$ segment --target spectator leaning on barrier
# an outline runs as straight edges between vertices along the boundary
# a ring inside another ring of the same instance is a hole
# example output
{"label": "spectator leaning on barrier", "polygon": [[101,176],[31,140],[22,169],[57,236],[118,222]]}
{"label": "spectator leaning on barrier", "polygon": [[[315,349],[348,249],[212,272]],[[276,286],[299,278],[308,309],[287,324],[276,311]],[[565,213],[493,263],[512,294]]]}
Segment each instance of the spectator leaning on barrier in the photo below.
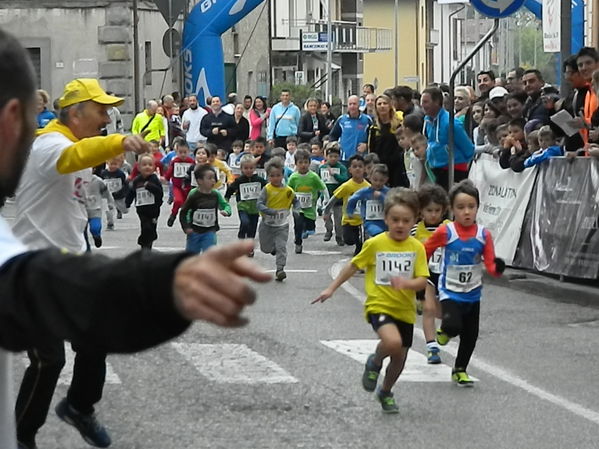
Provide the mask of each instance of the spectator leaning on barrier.
{"label": "spectator leaning on barrier", "polygon": [[359,98],[353,95],[348,98],[348,103],[347,114],[344,114],[337,119],[329,135],[331,141],[339,141],[341,150],[341,160],[346,161],[357,152],[362,153],[367,151],[368,130],[372,122],[369,116],[360,112],[359,107]]}
{"label": "spectator leaning on barrier", "polygon": [[485,100],[489,98],[489,94],[492,88],[495,87],[495,73],[490,70],[486,71],[482,71],[478,73],[477,78],[478,88],[480,93],[479,100]]}
{"label": "spectator leaning on barrier", "polygon": [[591,89],[591,85],[593,72],[599,68],[599,53],[596,49],[589,47],[583,47],[576,56],[576,61],[580,75],[583,79],[587,87],[582,114],[580,114],[572,121],[571,125],[581,129],[581,133],[583,137],[586,146],[589,136],[588,129],[590,126],[593,114],[597,109],[599,104],[597,94]]}
{"label": "spectator leaning on barrier", "polygon": [[[421,104],[425,114],[424,134],[427,138],[428,144],[426,154],[426,162],[435,177],[435,182],[447,189],[449,188],[448,163],[448,151],[447,147],[449,136],[449,112],[443,108],[443,93],[439,88],[433,87],[424,90],[421,97]],[[464,129],[463,125],[459,119],[454,119],[454,160],[455,164],[454,177],[456,183],[468,177],[468,165],[474,156],[474,146]]]}

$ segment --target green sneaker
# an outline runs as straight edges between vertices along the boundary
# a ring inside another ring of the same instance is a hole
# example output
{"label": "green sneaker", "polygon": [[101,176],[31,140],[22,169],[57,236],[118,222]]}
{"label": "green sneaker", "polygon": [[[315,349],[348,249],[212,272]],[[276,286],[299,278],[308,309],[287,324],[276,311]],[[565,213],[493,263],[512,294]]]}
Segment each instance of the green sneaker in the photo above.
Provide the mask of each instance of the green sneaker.
{"label": "green sneaker", "polygon": [[375,391],[381,367],[377,367],[374,362],[375,354],[370,354],[365,364],[364,372],[362,378],[362,383],[363,387],[366,391],[371,392]]}
{"label": "green sneaker", "polygon": [[474,386],[474,382],[472,380],[464,370],[459,370],[455,371],[455,369],[452,373],[452,381],[454,381],[458,386],[463,387],[472,387]]}
{"label": "green sneaker", "polygon": [[393,393],[389,392],[382,392],[380,389],[376,394],[378,399],[381,404],[383,412],[389,414],[395,414],[399,412],[399,409],[393,396]]}
{"label": "green sneaker", "polygon": [[440,329],[437,329],[436,334],[436,339],[438,344],[442,346],[445,346],[451,339],[447,334]]}

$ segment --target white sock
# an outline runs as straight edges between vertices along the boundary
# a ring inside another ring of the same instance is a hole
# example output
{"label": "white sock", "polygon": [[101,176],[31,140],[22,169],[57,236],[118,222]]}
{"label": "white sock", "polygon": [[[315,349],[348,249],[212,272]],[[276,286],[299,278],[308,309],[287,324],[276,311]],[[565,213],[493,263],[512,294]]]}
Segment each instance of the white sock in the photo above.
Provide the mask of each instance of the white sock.
{"label": "white sock", "polygon": [[428,352],[429,351],[435,348],[438,350],[439,350],[439,347],[436,341],[426,342],[427,348]]}

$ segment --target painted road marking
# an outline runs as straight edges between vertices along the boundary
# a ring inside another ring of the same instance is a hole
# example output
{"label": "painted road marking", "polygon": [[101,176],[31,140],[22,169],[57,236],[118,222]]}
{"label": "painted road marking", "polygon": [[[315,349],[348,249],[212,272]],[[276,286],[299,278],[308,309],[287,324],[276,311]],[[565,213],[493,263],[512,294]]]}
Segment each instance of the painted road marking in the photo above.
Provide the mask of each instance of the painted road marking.
{"label": "painted road marking", "polygon": [[[74,361],[75,355],[71,348],[70,344],[65,343],[65,365],[61,372],[58,382],[58,385],[64,385],[69,386],[73,375]],[[106,362],[106,377],[105,384],[120,384],[122,383],[119,377],[114,370],[110,363]],[[28,367],[30,362],[28,357],[24,354],[22,361],[25,367]]]}
{"label": "painted road marking", "polygon": [[[492,364],[478,357],[473,356],[469,365],[514,386],[518,387],[530,394],[564,409],[578,416],[588,420],[599,425],[599,412],[588,408],[569,400],[564,397],[554,394],[532,384],[526,380],[508,371],[503,368]],[[366,300],[364,293],[354,287],[347,282],[342,285],[346,292],[363,304]],[[332,277],[336,278],[348,259],[344,259],[335,263],[330,267],[329,272]],[[447,345],[441,349],[455,357],[457,353],[458,344],[453,340]],[[420,329],[416,329],[414,334],[424,341],[424,337],[423,333]]]}
{"label": "painted road marking", "polygon": [[316,250],[304,250],[303,253],[306,254],[317,256],[330,255],[340,255],[343,253],[340,251],[336,251]]}
{"label": "painted road marking", "polygon": [[[400,377],[400,382],[451,382],[451,367],[443,364],[433,365],[428,365],[426,356],[410,349],[404,370]],[[321,340],[322,344],[363,364],[366,362],[367,357],[375,351],[378,340],[368,339],[362,340]],[[384,373],[389,361],[387,358],[383,364],[383,368],[381,372]]]}
{"label": "painted road marking", "polygon": [[249,348],[244,344],[203,344],[173,343],[172,346],[182,355],[205,377],[212,381],[219,383],[252,384],[296,383],[299,381],[274,362]]}

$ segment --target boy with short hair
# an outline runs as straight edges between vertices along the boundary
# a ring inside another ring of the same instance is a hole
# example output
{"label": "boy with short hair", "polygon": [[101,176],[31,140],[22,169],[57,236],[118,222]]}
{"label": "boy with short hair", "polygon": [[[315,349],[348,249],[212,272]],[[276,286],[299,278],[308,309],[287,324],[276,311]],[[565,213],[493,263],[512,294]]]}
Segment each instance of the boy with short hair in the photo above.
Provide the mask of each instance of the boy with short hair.
{"label": "boy with short hair", "polygon": [[410,183],[410,188],[417,190],[424,182],[426,178],[425,171],[424,162],[426,158],[426,150],[428,143],[426,138],[423,134],[419,133],[413,136],[410,141],[410,146],[405,153],[404,160],[406,168],[406,173]]}
{"label": "boy with short hair", "polygon": [[[286,156],[286,152],[284,148],[280,147],[274,147],[270,152],[270,159],[277,157],[284,163]],[[282,184],[287,185],[289,178],[294,172],[293,170],[286,166],[284,166],[284,180]]]}
{"label": "boy with short hair", "polygon": [[370,183],[364,179],[364,173],[365,169],[364,158],[359,154],[355,154],[349,158],[349,171],[351,178],[340,186],[335,190],[325,209],[323,218],[326,220],[330,215],[332,209],[336,202],[335,199],[343,199],[343,215],[342,219],[343,239],[345,244],[350,245],[356,245],[354,255],[358,254],[362,248],[362,239],[361,230],[362,220],[360,216],[352,215],[347,215],[347,204],[350,197],[357,191],[365,187],[369,187]]}
{"label": "boy with short hair", "polygon": [[184,141],[179,143],[178,142],[176,153],[178,154],[172,160],[165,176],[166,180],[172,182],[173,196],[173,204],[170,216],[167,221],[168,226],[172,228],[180,208],[186,200],[190,187],[185,185],[185,181],[189,167],[193,165],[194,161],[189,155],[189,145]]}
{"label": "boy with short hair", "polygon": [[[371,186],[360,189],[350,197],[347,203],[347,215],[352,216],[357,213],[362,218],[364,231],[366,239],[373,237],[387,230],[384,220],[384,215],[383,211],[385,198],[387,193],[390,189],[386,184],[389,179],[389,172],[386,164],[377,164],[373,167],[370,181]],[[358,207],[358,211],[354,210]]]}
{"label": "boy with short hair", "polygon": [[[255,173],[256,162],[252,155],[244,155],[240,161],[241,175],[228,187],[225,198],[228,202],[233,195],[236,195],[237,208],[240,221],[238,236],[239,239],[254,239],[258,224],[259,214],[257,202],[263,187],[268,183]],[[255,256],[253,250],[249,255],[251,257]]]}
{"label": "boy with short hair", "polygon": [[[416,322],[415,291],[423,289],[429,276],[424,246],[409,234],[410,228],[415,224],[419,211],[418,199],[415,192],[404,188],[391,189],[387,196],[384,207],[384,218],[389,230],[368,240],[361,251],[344,267],[337,277],[312,303],[323,302],[330,298],[336,290],[359,270],[366,270],[364,284],[367,298],[364,304],[365,317],[380,339],[375,352],[367,358],[362,379],[362,387],[369,392],[375,391],[384,413],[398,413],[399,409],[391,391],[403,370],[408,351],[412,344],[414,323]],[[388,356],[390,360],[382,385],[377,389],[378,378],[384,361]]]}
{"label": "boy with short hair", "polygon": [[525,154],[527,150],[527,146],[525,137],[524,128],[526,121],[522,118],[517,118],[511,120],[508,124],[508,137],[504,139],[503,148],[501,152],[499,161],[500,165],[503,169],[507,169],[511,167],[511,161],[516,158]]}
{"label": "boy with short hair", "polygon": [[296,199],[299,207],[299,211],[294,211],[295,253],[301,255],[303,248],[303,239],[315,234],[316,220],[316,204],[321,192],[327,193],[326,186],[315,172],[310,170],[310,155],[307,151],[298,149],[295,153],[296,172],[291,175],[288,182],[288,186],[294,190]]}
{"label": "boy with short hair", "polygon": [[[125,203],[128,190],[128,185],[125,173],[120,169],[121,159],[118,157],[110,159],[107,163],[107,168],[102,171],[101,176],[113,198],[117,212],[117,219],[121,219],[123,214],[129,213]],[[114,211],[109,208],[106,212],[107,224],[107,230],[114,230]]]}
{"label": "boy with short hair", "polygon": [[318,174],[319,170],[318,169],[320,165],[324,163],[325,160],[323,148],[323,145],[319,137],[315,137],[310,140],[310,158],[311,160],[310,169]]}
{"label": "boy with short hair", "polygon": [[275,276],[277,281],[281,282],[287,277],[284,270],[287,257],[287,243],[289,232],[289,218],[290,208],[295,204],[295,193],[289,186],[283,186],[283,170],[284,164],[277,157],[268,162],[265,168],[269,181],[262,190],[257,201],[257,206],[262,218],[258,231],[261,251],[276,256],[276,271]]}
{"label": "boy with short hair", "polygon": [[240,164],[241,154],[244,147],[244,144],[242,140],[235,140],[232,144],[232,151],[228,159],[228,166],[230,167],[233,174],[234,178],[236,178],[241,175]]}
{"label": "boy with short hair", "polygon": [[287,152],[284,165],[292,170],[295,170],[295,151],[297,150],[297,146],[298,140],[296,136],[288,136],[286,139],[286,146]]}
{"label": "boy with short hair", "polygon": [[534,166],[542,163],[552,157],[564,156],[564,147],[556,145],[556,137],[550,126],[545,125],[538,130],[538,140],[540,148],[533,152],[531,148],[529,148],[530,155],[521,161],[514,161],[512,164],[512,169],[517,172]]}
{"label": "boy with short hair", "polygon": [[[338,144],[335,142],[327,145],[326,150],[326,159],[325,163],[321,165],[319,171],[320,177],[326,186],[330,197],[332,197],[335,190],[339,185],[347,181],[349,177],[347,169],[344,164],[339,162],[340,156],[340,150]],[[342,203],[337,200],[332,207],[331,214],[325,220],[325,231],[324,241],[330,241],[332,237],[334,228],[336,241],[339,246],[344,246],[342,231]]]}
{"label": "boy with short hair", "polygon": [[364,164],[364,171],[365,175],[364,176],[366,180],[369,180],[372,169],[375,164],[379,164],[380,163],[380,159],[377,153],[368,153],[367,154],[363,156]]}
{"label": "boy with short hair", "polygon": [[216,182],[216,173],[213,167],[206,165],[200,165],[194,170],[197,187],[191,191],[181,209],[180,220],[183,231],[187,236],[186,251],[197,253],[203,252],[212,246],[216,245],[216,233],[219,229],[218,218],[218,212],[227,217],[231,215],[231,208],[218,191],[214,190]]}
{"label": "boy with short hair", "polygon": [[259,137],[253,141],[250,150],[256,161],[256,173],[264,179],[266,180],[267,176],[265,166],[269,159],[268,155],[266,153],[267,143],[266,139],[262,137]]}

